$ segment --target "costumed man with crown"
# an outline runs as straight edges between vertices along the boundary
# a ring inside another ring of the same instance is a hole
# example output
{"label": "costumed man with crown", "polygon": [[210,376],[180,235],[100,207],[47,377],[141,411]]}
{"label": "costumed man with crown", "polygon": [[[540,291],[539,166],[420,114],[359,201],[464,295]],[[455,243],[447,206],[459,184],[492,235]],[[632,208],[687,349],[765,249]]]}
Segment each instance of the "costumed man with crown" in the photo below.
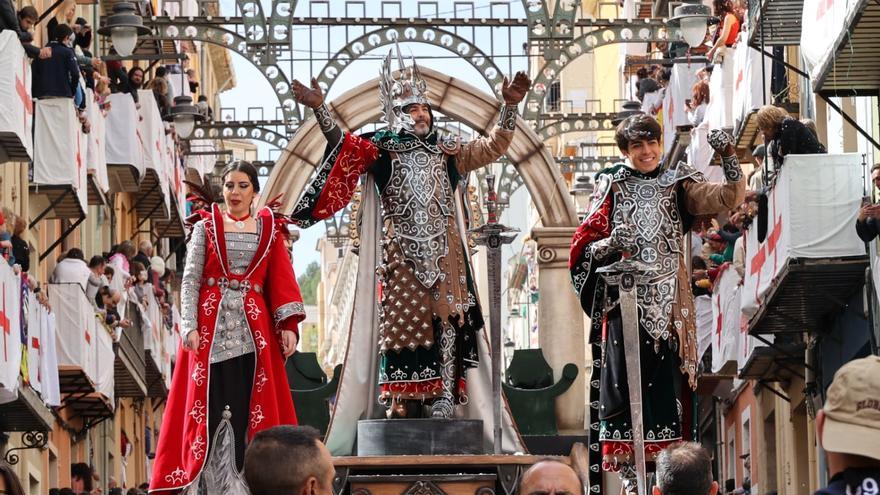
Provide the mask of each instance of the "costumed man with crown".
{"label": "costumed man with crown", "polygon": [[465,371],[478,365],[477,336],[483,324],[465,241],[457,220],[454,191],[465,174],[495,161],[504,154],[512,139],[517,116],[517,106],[529,89],[530,79],[521,71],[510,82],[505,77],[501,91],[504,101],[497,126],[484,136],[463,145],[458,139],[438,136],[425,82],[415,61],[406,68],[398,50],[399,76],[392,74],[390,51],[383,64],[380,80],[380,96],[387,128],[370,135],[357,136],[341,130],[330,113],[317,82],[313,78],[310,89],[296,80],[291,84],[297,101],[313,109],[318,123],[328,143],[324,159],[290,217],[301,227],[306,227],[343,209],[349,203],[362,174],[372,174],[379,192],[383,214],[382,264],[377,268],[381,289],[379,305],[379,393],[389,417],[419,417],[422,403],[431,403],[431,417],[452,418],[455,404],[466,402]]}
{"label": "costumed man with crown", "polygon": [[696,217],[719,214],[733,209],[744,200],[745,183],[729,135],[717,130],[710,131],[709,143],[720,155],[726,183],[712,183],[686,163],[662,163],[661,127],[655,119],[642,113],[627,118],[617,127],[615,141],[628,162],[598,172],[588,212],[572,240],[569,264],[573,283],[583,309],[591,319],[590,341],[594,352],[590,394],[591,456],[590,491],[600,493],[602,471],[620,471],[625,482],[635,482],[633,438],[628,380],[625,360],[637,350],[625,349],[620,295],[617,286],[607,286],[599,270],[626,257],[641,265],[649,275],[636,282],[634,290],[638,313],[637,329],[640,357],[643,426],[645,458],[650,464],[666,446],[682,440],[684,412],[680,400],[683,390],[696,388],[697,356],[695,311],[685,259],[688,253],[683,240]]}

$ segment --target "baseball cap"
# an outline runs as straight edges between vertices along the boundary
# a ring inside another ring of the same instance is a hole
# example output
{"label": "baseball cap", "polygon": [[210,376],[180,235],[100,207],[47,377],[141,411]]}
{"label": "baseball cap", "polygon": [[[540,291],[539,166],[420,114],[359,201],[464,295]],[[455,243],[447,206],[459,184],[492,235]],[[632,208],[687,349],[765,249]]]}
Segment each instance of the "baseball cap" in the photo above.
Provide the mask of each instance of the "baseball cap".
{"label": "baseball cap", "polygon": [[837,371],[827,393],[827,399],[823,408],[826,417],[822,439],[822,446],[827,451],[858,455],[880,460],[880,358],[876,355],[850,361]]}

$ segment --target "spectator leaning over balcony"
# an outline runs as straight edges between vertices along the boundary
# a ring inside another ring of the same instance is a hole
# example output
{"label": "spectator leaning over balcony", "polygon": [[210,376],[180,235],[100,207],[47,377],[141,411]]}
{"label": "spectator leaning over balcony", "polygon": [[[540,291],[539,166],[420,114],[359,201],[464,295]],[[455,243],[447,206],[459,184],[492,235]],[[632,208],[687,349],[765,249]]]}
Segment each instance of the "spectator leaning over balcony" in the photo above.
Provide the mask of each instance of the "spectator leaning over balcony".
{"label": "spectator leaning over balcony", "polygon": [[812,154],[825,153],[826,149],[817,139],[814,133],[804,124],[798,120],[793,118],[782,108],[770,105],[765,105],[758,110],[756,117],[756,122],[763,135],[764,141],[767,147],[767,154],[771,159],[771,165],[775,171],[782,165],[785,156],[791,154]]}
{"label": "spectator leaning over balcony", "polygon": [[130,262],[135,255],[135,249],[131,241],[124,241],[115,247],[112,254],[109,259],[111,265],[123,272],[115,274],[124,278],[128,278],[130,274]]}
{"label": "spectator leaning over balcony", "polygon": [[91,273],[88,280],[88,285],[86,290],[86,294],[90,301],[95,305],[96,296],[100,288],[109,284],[109,282],[104,274],[106,266],[106,260],[101,255],[95,255],[90,260],[88,266]]}
{"label": "spectator leaning over balcony", "polygon": [[14,221],[10,222],[12,226],[12,235],[10,240],[12,244],[12,250],[15,258],[15,262],[20,265],[22,272],[28,273],[29,269],[30,256],[28,243],[21,237],[26,229],[27,225],[25,218],[20,215],[16,215]]}
{"label": "spectator leaning over balcony", "polygon": [[715,17],[721,18],[721,24],[716,30],[713,41],[713,45],[706,56],[714,63],[721,63],[726,49],[735,45],[740,30],[742,19],[738,17],[731,0],[714,0],[713,5],[713,10]]}
{"label": "spectator leaning over balcony", "polygon": [[18,23],[20,32],[19,36],[23,47],[28,57],[32,59],[39,58],[49,58],[51,55],[51,48],[47,47],[41,49],[37,46],[33,44],[33,37],[31,31],[39,19],[39,15],[36,9],[32,6],[26,6],[17,12]]}
{"label": "spectator leaning over balcony", "polygon": [[32,95],[33,99],[50,98],[74,98],[79,87],[80,71],[73,51],[70,47],[73,33],[71,28],[65,24],[61,24],[53,31],[56,36],[48,44],[52,52],[50,58],[33,60],[32,69]]}
{"label": "spectator leaning over balcony", "polygon": [[690,99],[686,101],[687,116],[690,124],[696,127],[700,125],[704,118],[706,109],[709,101],[710,95],[709,85],[707,81],[700,80],[692,87],[692,94]]}
{"label": "spectator leaning over balcony", "polygon": [[171,107],[171,103],[168,99],[168,83],[164,78],[158,77],[154,77],[148,84],[147,88],[152,90],[155,99],[161,115],[167,115]]}
{"label": "spectator leaning over balcony", "polygon": [[[880,233],[880,204],[871,203],[871,197],[865,197],[860,209],[856,224],[856,231],[859,237],[865,242],[870,242],[877,238]],[[871,169],[871,179],[872,183],[875,188],[880,188],[880,163],[876,163]]]}
{"label": "spectator leaning over balcony", "polygon": [[91,276],[91,272],[84,259],[84,255],[81,249],[77,248],[70,248],[64,256],[54,268],[50,281],[57,284],[66,283],[76,283],[80,285],[83,291],[87,291],[89,277]]}

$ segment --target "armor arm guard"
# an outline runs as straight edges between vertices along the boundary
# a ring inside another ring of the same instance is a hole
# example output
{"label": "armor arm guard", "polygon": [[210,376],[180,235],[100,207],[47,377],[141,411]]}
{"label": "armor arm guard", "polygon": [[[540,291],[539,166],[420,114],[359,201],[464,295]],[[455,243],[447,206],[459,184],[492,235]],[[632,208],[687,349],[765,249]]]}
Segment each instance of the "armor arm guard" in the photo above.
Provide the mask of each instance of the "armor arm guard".
{"label": "armor arm guard", "polygon": [[193,227],[190,239],[187,244],[184,270],[181,282],[181,292],[180,296],[181,302],[181,330],[180,335],[185,340],[190,332],[197,330],[197,318],[199,307],[198,300],[205,260],[206,233],[204,221],[199,221]]}
{"label": "armor arm guard", "polygon": [[498,125],[493,128],[487,136],[478,138],[473,141],[462,145],[456,157],[456,166],[460,174],[465,175],[470,172],[494,162],[505,153],[513,138],[514,131],[517,114],[517,106],[504,105],[501,110]]}
{"label": "armor arm guard", "polygon": [[315,118],[319,126],[327,141],[329,146],[335,146],[343,139],[343,133],[324,102],[318,108],[314,109]]}

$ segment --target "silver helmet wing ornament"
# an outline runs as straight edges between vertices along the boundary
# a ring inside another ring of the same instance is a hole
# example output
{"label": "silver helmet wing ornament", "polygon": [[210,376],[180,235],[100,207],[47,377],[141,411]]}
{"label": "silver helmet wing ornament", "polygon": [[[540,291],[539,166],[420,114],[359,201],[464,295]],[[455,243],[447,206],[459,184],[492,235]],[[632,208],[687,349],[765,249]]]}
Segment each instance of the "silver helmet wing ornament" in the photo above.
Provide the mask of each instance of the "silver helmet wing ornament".
{"label": "silver helmet wing ornament", "polygon": [[[422,104],[430,106],[427,96],[427,84],[421,74],[415,59],[411,58],[412,65],[406,67],[399,46],[395,39],[395,49],[389,51],[383,62],[379,81],[380,101],[382,105],[383,119],[391,129],[397,132],[404,130],[414,132],[414,122],[405,109],[408,105],[417,104]],[[391,68],[392,56],[395,50],[398,63],[398,70],[396,78]]]}

